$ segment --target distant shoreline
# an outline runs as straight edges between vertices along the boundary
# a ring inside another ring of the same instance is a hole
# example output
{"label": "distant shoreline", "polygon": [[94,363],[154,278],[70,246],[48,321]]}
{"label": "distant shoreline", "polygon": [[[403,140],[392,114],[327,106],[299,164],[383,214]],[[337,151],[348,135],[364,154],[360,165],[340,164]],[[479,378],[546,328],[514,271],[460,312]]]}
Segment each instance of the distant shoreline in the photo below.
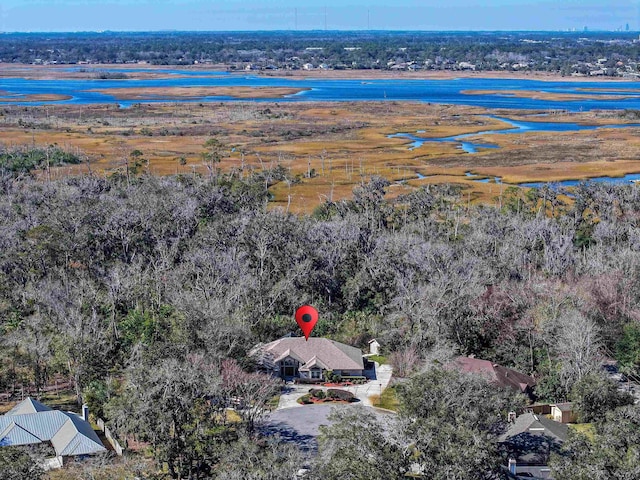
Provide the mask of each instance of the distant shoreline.
{"label": "distant shoreline", "polygon": [[293,79],[332,79],[373,80],[382,79],[451,80],[463,78],[528,80],[558,82],[596,82],[609,81],[617,83],[631,83],[640,82],[640,78],[636,79],[617,77],[598,77],[564,76],[554,73],[532,71],[522,72],[490,71],[452,71],[448,70],[442,71],[412,71],[366,70],[322,70],[318,69],[307,71],[302,70],[290,71],[257,71],[252,73],[260,76]]}
{"label": "distant shoreline", "polygon": [[44,80],[63,79],[96,79],[102,73],[114,70],[131,70],[123,73],[127,76],[123,80],[175,78],[179,75],[162,72],[162,70],[168,70],[189,72],[189,78],[199,78],[193,72],[204,72],[219,71],[234,75],[253,75],[262,77],[294,79],[330,79],[371,80],[394,79],[437,80],[451,80],[462,78],[532,80],[537,81],[586,83],[591,82],[631,83],[640,82],[640,78],[575,76],[565,76],[555,73],[536,71],[473,71],[467,70],[419,71],[361,70],[324,70],[320,69],[304,70],[231,70],[225,65],[217,64],[183,65],[117,64],[69,64],[43,65],[0,63],[0,78],[40,79]]}

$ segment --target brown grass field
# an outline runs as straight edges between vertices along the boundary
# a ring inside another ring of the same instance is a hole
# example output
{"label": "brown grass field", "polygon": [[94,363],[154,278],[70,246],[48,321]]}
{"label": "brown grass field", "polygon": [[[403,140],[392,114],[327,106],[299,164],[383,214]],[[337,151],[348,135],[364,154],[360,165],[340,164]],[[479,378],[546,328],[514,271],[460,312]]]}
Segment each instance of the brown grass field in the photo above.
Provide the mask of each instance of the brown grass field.
{"label": "brown grass field", "polygon": [[67,100],[73,97],[61,94],[20,94],[11,92],[4,90],[0,90],[0,102],[46,102]]}
{"label": "brown grass field", "polygon": [[[124,109],[112,104],[92,105],[0,106],[0,141],[4,146],[56,144],[62,148],[77,149],[86,155],[88,163],[55,169],[53,177],[89,172],[105,176],[123,170],[132,150],[141,150],[144,161],[139,171],[158,175],[177,174],[208,174],[202,159],[207,139],[216,138],[225,145],[220,169],[242,177],[253,171],[282,165],[294,180],[275,183],[270,189],[274,196],[272,206],[306,214],[326,199],[336,200],[350,197],[354,186],[376,174],[391,180],[387,196],[394,197],[426,184],[453,183],[461,185],[470,201],[492,203],[508,185],[475,182],[464,174],[469,171],[481,177],[500,176],[507,182],[546,181],[640,172],[640,128],[606,129],[581,132],[533,132],[517,135],[496,135],[476,140],[497,144],[502,148],[466,154],[453,143],[430,143],[409,151],[409,140],[388,137],[391,133],[424,131],[422,137],[440,137],[506,127],[503,123],[486,115],[490,113],[515,119],[564,121],[593,125],[633,123],[618,112],[560,113],[546,117],[524,117],[527,112],[491,111],[476,107],[439,105],[413,102],[316,102],[282,103],[273,102],[154,103],[140,104]],[[418,180],[418,172],[428,178]]]}
{"label": "brown grass field", "polygon": [[195,99],[218,96],[223,97],[229,97],[239,99],[250,99],[254,98],[265,99],[275,99],[299,93],[309,89],[303,88],[273,87],[210,87],[195,86],[191,87],[161,87],[119,88],[92,89],[88,91],[103,93],[114,97],[119,100],[141,100],[155,98],[168,100],[185,99]]}
{"label": "brown grass field", "polygon": [[[557,93],[540,91],[518,90],[464,90],[460,93],[467,95],[499,95],[540,100],[557,101],[566,101],[594,99],[603,100],[622,100],[632,98],[637,98],[640,94],[630,95],[585,94],[573,93]],[[598,89],[580,89],[583,91],[598,92]],[[625,92],[634,93],[631,91],[623,90]],[[609,92],[613,92],[613,90],[606,90]]]}

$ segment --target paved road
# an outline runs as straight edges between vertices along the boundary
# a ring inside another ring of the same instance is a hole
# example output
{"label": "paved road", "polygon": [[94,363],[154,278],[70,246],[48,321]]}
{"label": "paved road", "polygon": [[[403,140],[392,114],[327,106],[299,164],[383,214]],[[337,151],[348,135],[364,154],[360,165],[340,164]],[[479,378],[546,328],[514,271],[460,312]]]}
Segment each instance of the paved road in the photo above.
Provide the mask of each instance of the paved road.
{"label": "paved road", "polygon": [[[325,404],[317,405],[308,405],[298,408],[279,409],[271,413],[266,419],[261,429],[264,434],[271,435],[278,434],[283,441],[295,443],[304,451],[316,453],[318,448],[317,439],[321,425],[330,425],[329,415],[333,409],[360,409],[364,406],[360,403],[349,405],[345,404],[329,405]],[[393,414],[376,409],[367,410],[374,412],[382,418]]]}

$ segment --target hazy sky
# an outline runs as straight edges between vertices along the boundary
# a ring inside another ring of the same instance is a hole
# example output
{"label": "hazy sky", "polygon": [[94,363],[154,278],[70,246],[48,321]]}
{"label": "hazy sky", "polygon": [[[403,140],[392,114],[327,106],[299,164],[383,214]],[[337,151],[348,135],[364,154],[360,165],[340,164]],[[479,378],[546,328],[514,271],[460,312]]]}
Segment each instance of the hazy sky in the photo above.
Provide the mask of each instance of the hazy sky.
{"label": "hazy sky", "polygon": [[629,25],[632,31],[639,30],[639,0],[376,0],[111,0],[0,0],[0,31],[85,31],[108,30],[295,30],[323,29],[338,30],[390,29],[395,30],[563,30],[572,29],[581,30],[586,26],[591,30],[614,30]]}

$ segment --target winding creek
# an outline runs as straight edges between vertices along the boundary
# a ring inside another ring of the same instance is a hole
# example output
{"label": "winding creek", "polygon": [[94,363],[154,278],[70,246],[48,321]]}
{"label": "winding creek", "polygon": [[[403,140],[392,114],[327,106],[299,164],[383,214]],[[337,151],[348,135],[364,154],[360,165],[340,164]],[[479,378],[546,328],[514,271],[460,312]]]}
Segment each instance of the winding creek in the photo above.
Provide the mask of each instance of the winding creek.
{"label": "winding creek", "polygon": [[[629,124],[591,125],[583,125],[575,123],[553,122],[537,122],[517,121],[493,115],[487,115],[486,117],[498,120],[511,126],[513,128],[502,128],[444,137],[423,137],[418,135],[426,132],[422,130],[414,134],[406,133],[398,133],[387,136],[391,138],[405,138],[412,141],[408,147],[411,151],[417,149],[428,143],[456,143],[458,148],[470,154],[474,154],[483,149],[499,149],[499,145],[467,140],[474,137],[492,135],[514,135],[532,132],[572,132],[605,129],[614,129],[640,127],[640,123]],[[552,188],[573,187],[585,182],[624,184],[631,182],[640,181],[640,173],[635,173],[617,177],[604,176],[590,178],[586,180],[568,180],[553,182],[528,182],[504,185],[515,185],[527,188],[539,188],[544,185],[548,185]],[[503,183],[501,177],[491,177],[476,175],[470,172],[466,172],[466,177],[480,183],[486,183],[493,182],[499,184]],[[426,178],[423,174],[416,178]]]}
{"label": "winding creek", "polygon": [[634,124],[615,124],[594,126],[590,125],[583,125],[575,123],[553,122],[529,122],[512,120],[508,118],[489,115],[486,117],[498,120],[511,126],[512,128],[495,129],[446,137],[427,138],[418,136],[425,131],[419,131],[415,134],[403,133],[398,133],[387,136],[390,138],[406,138],[412,141],[409,149],[413,150],[420,147],[426,143],[444,143],[453,142],[458,144],[458,147],[468,153],[477,153],[478,150],[487,148],[494,149],[500,148],[498,145],[470,141],[466,140],[473,137],[491,135],[502,135],[521,134],[531,132],[566,132],[595,130],[599,129],[640,127],[640,123]]}

